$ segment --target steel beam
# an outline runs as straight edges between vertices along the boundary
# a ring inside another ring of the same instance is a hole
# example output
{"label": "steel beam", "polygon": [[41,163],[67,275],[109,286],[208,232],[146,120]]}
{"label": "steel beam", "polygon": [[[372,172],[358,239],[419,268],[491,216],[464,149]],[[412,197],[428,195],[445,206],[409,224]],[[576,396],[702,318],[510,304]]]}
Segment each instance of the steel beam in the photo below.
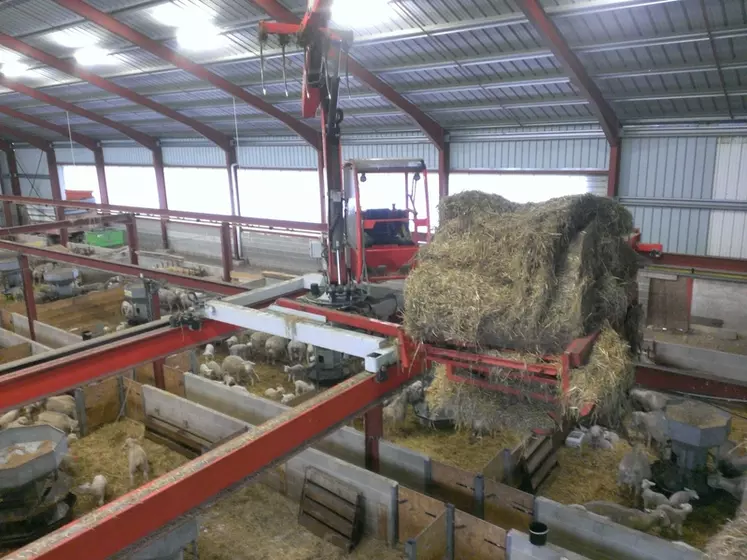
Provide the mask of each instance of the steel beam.
{"label": "steel beam", "polygon": [[57,107],[67,112],[75,114],[118,131],[148,149],[153,150],[157,145],[156,139],[149,136],[121,123],[109,119],[98,114],[42,92],[38,89],[34,89],[6,77],[0,74],[0,85],[12,90],[30,97],[39,101],[47,105]]}
{"label": "steel beam", "polygon": [[747,274],[747,260],[718,257],[678,254],[665,252],[661,256],[650,261],[652,265],[674,267],[683,269],[687,269],[693,274],[700,270],[703,271],[712,271],[729,272],[743,274]]}
{"label": "steel beam", "polygon": [[638,363],[635,370],[635,379],[637,384],[650,389],[662,391],[674,391],[725,399],[747,400],[747,386],[709,376],[653,364],[644,364]]}
{"label": "steel beam", "polygon": [[[321,150],[321,134],[310,126],[282,111],[259,97],[232,83],[201,65],[195,63],[191,60],[175,51],[128,26],[111,16],[80,0],[56,0],[57,3],[104,28],[108,31],[119,36],[177,67],[189,73],[253,107],[271,116],[280,121],[301,137],[317,150]],[[223,149],[231,149],[229,145]]]}
{"label": "steel beam", "polygon": [[229,223],[223,222],[220,227],[221,252],[223,273],[222,279],[225,282],[231,283],[232,256],[231,251],[231,227]]}
{"label": "steel beam", "polygon": [[[156,186],[160,211],[168,212],[167,194],[165,180],[165,173],[162,149],[159,145],[153,152],[153,163],[156,180]],[[163,249],[169,249],[168,227],[167,226],[168,218],[162,215],[160,222]]]}
{"label": "steel beam", "polygon": [[97,226],[118,223],[130,223],[133,219],[131,215],[121,214],[122,215],[108,216],[87,217],[60,221],[34,223],[21,226],[6,227],[0,228],[0,236],[5,236],[32,233],[37,233],[49,231],[54,231],[63,228],[70,228],[90,226]]}
{"label": "steel beam", "polygon": [[[231,209],[231,216],[241,216],[241,209],[238,182],[238,172],[239,166],[237,148],[234,144],[231,149],[226,152],[226,164],[228,175],[228,181]],[[234,256],[237,260],[241,258],[242,254],[240,242],[241,234],[241,228],[237,227],[232,229],[231,235],[232,239]]]}
{"label": "steel beam", "polygon": [[324,156],[322,152],[319,152],[318,157],[317,169],[318,173],[319,189],[320,210],[321,224],[327,224],[327,206],[326,185],[326,181],[324,163]]}
{"label": "steel beam", "polygon": [[159,217],[185,219],[195,221],[220,223],[225,222],[251,227],[271,228],[272,229],[281,228],[314,232],[322,232],[326,230],[323,224],[245,217],[238,216],[234,217],[220,214],[206,214],[194,212],[176,211],[170,209],[166,211],[152,208],[118,205],[109,205],[90,203],[78,201],[53,201],[49,199],[32,197],[22,197],[19,190],[19,196],[0,196],[0,201],[6,201],[18,204],[24,204],[58,206],[68,208],[82,208],[94,211],[111,212],[119,212]]}
{"label": "steel beam", "polygon": [[449,190],[450,162],[450,145],[447,141],[444,145],[443,149],[439,150],[439,167],[438,171],[439,181],[439,200],[449,196]]}
{"label": "steel beam", "polygon": [[724,75],[721,65],[718,49],[716,46],[712,31],[712,27],[710,21],[707,8],[704,0],[700,0],[701,13],[704,23],[712,56],[716,67],[720,85],[730,118],[734,120],[734,114],[731,105]]}
{"label": "steel beam", "polygon": [[47,130],[52,131],[81,145],[94,152],[98,146],[98,141],[89,136],[72,131],[69,131],[67,127],[50,122],[32,115],[27,114],[5,106],[0,105],[0,113],[4,114],[14,119],[21,120]]}
{"label": "steel beam", "polygon": [[406,372],[391,367],[385,381],[378,383],[374,375],[360,374],[330,389],[317,397],[226,443],[190,462],[112,502],[19,550],[10,554],[6,560],[30,559],[45,560],[65,558],[85,558],[89,560],[102,560],[156,531],[169,522],[249,480],[253,476],[303,449],[348,419],[366,410],[419,373],[419,367]]}
{"label": "steel beam", "polygon": [[43,152],[47,152],[48,150],[52,149],[52,145],[50,141],[36,135],[30,133],[4,124],[0,124],[0,135],[7,137],[12,137],[19,141],[25,142],[37,149]]}
{"label": "steel beam", "polygon": [[28,324],[29,335],[32,340],[36,341],[35,330],[35,322],[37,318],[37,314],[34,290],[34,284],[32,272],[26,255],[18,255],[18,262],[21,272],[23,292]]}
{"label": "steel beam", "polygon": [[[59,170],[54,149],[51,145],[45,150],[50,181],[52,200],[59,201],[63,199],[59,175]],[[60,230],[60,244],[66,247],[68,244],[68,229],[63,226]],[[60,222],[64,221],[65,216],[65,212],[64,208],[56,205],[55,210],[56,219]]]}
{"label": "steel beam", "polygon": [[[21,197],[22,193],[20,185],[20,181],[18,167],[14,149],[9,143],[8,145],[3,148],[6,155],[6,159],[8,166],[9,176],[10,174],[11,191],[14,197]],[[15,206],[17,217],[17,224],[19,225],[23,224],[23,214],[20,205],[16,204]]]}
{"label": "steel beam", "polygon": [[137,223],[134,215],[126,224],[126,231],[130,260],[130,264],[138,266],[139,262],[139,257],[138,253],[139,249],[139,242],[137,232]]}
{"label": "steel beam", "polygon": [[97,146],[93,151],[94,155],[100,199],[103,204],[109,204],[108,185],[106,175],[104,156],[103,149],[101,146]]}
{"label": "steel beam", "polygon": [[21,254],[39,257],[53,261],[65,262],[83,267],[107,271],[117,274],[128,276],[149,278],[163,281],[194,290],[225,295],[233,295],[245,293],[246,289],[236,285],[232,285],[222,282],[217,282],[179,274],[165,272],[161,270],[102,260],[71,253],[50,250],[3,240],[0,243],[0,248]]}
{"label": "steel beam", "polygon": [[621,162],[621,144],[611,145],[610,148],[608,172],[607,197],[616,198],[619,192],[620,164]]}
{"label": "steel beam", "polygon": [[86,70],[70,61],[59,58],[25,43],[7,34],[0,33],[0,45],[70,75],[75,76],[91,84],[170,118],[191,128],[225,150],[230,147],[230,138],[217,130],[197,120],[182,114],[160,103],[92,73]]}
{"label": "steel beam", "polygon": [[380,454],[379,443],[384,434],[383,415],[383,410],[382,405],[377,405],[366,412],[364,416],[365,446],[365,467],[375,473],[380,473]]}

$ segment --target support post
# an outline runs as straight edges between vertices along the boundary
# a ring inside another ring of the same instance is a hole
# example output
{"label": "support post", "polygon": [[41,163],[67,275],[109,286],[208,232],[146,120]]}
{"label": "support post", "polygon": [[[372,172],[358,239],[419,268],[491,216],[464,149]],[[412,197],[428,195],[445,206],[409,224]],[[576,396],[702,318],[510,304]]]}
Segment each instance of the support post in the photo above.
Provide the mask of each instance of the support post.
{"label": "support post", "polygon": [[28,323],[29,336],[32,340],[36,341],[35,330],[35,323],[37,316],[36,303],[34,297],[34,285],[32,273],[27,256],[19,253],[18,262],[22,277],[22,285]]}
{"label": "support post", "polygon": [[327,211],[326,186],[324,164],[324,151],[318,151],[318,169],[319,191],[321,214],[321,222],[326,225],[327,222]]}
{"label": "support post", "polygon": [[76,388],[74,392],[75,407],[76,413],[76,421],[77,419],[81,438],[82,437],[86,436],[88,432],[87,427],[87,423],[85,403],[85,396],[83,388]]}
{"label": "support post", "polygon": [[13,222],[12,207],[10,202],[4,201],[3,204],[3,209],[4,223],[6,227],[13,227]]}
{"label": "support post", "polygon": [[134,265],[139,265],[139,260],[138,254],[139,248],[139,243],[137,235],[137,230],[136,219],[134,215],[132,215],[130,220],[126,224],[127,243],[128,243],[130,259],[130,263]]}
{"label": "support post", "polygon": [[[156,184],[160,210],[168,210],[166,190],[164,166],[162,149],[159,144],[153,151],[153,162],[156,178]],[[169,248],[168,230],[167,226],[168,218],[161,217],[161,227],[162,243],[164,250]]]}
{"label": "support post", "polygon": [[475,510],[474,515],[480,519],[484,519],[484,510],[485,492],[484,475],[482,474],[475,475],[473,484],[474,488],[473,492],[474,494]]}
{"label": "support post", "polygon": [[[59,171],[56,159],[56,155],[53,146],[50,144],[46,151],[46,154],[51,187],[52,199],[58,201],[63,200],[59,175]],[[60,244],[64,246],[68,246],[68,229],[64,227],[60,229]],[[63,207],[55,206],[56,221],[62,221],[65,219],[65,211]]]}
{"label": "support post", "polygon": [[[13,196],[22,196],[17,161],[14,150],[11,145],[9,149],[5,150],[10,178],[11,188],[11,192]],[[23,213],[20,205],[16,204],[17,225],[23,225]]]}
{"label": "support post", "polygon": [[377,405],[366,412],[364,416],[365,442],[365,467],[375,473],[380,473],[380,463],[379,442],[383,434],[383,410],[382,405]]}
{"label": "support post", "polygon": [[[226,162],[229,180],[229,189],[231,209],[232,216],[236,216],[240,215],[239,197],[238,193],[237,174],[238,163],[236,147],[235,145],[226,151]],[[240,259],[241,257],[239,240],[240,236],[240,229],[237,225],[230,234],[233,245],[233,254],[236,259]]]}
{"label": "support post", "polygon": [[455,508],[453,504],[446,504],[446,551],[445,560],[455,560]]}
{"label": "support post", "polygon": [[439,181],[439,200],[449,196],[450,157],[450,143],[445,141],[443,148],[439,149],[439,167],[438,171]]}
{"label": "support post", "polygon": [[223,274],[222,278],[224,282],[230,282],[231,280],[232,259],[231,248],[231,228],[230,224],[226,222],[222,222],[220,228],[221,250]]}
{"label": "support post", "polygon": [[100,200],[102,204],[109,204],[108,186],[105,169],[104,155],[102,146],[98,146],[93,152],[94,156]]}
{"label": "support post", "polygon": [[406,541],[405,546],[405,556],[407,560],[417,560],[417,541],[412,538]]}
{"label": "support post", "polygon": [[616,198],[619,193],[619,181],[620,169],[621,153],[620,144],[619,143],[610,146],[610,150],[608,170],[608,174],[607,197]]}
{"label": "support post", "polygon": [[[163,358],[152,362],[152,364],[154,375],[154,381],[156,388],[165,390],[165,381],[163,368],[164,362]],[[151,296],[151,320],[155,321],[161,318],[160,307],[160,300],[157,289]]]}

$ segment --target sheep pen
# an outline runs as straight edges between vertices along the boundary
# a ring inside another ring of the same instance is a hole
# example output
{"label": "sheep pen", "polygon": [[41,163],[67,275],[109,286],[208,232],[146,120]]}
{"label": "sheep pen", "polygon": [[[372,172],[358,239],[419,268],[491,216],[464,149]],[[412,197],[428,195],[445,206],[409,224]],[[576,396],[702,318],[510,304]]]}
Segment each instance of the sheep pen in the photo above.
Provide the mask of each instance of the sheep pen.
{"label": "sheep pen", "polygon": [[[626,412],[624,396],[632,382],[630,352],[639,346],[640,331],[638,307],[629,305],[636,293],[637,256],[625,239],[634,230],[630,212],[613,200],[591,195],[563,197],[540,204],[514,204],[497,195],[468,191],[447,198],[440,204],[441,224],[432,242],[419,251],[418,263],[405,282],[404,330],[416,340],[440,345],[475,348],[482,352],[509,352],[514,359],[529,362],[563,351],[572,340],[602,331],[588,366],[574,371],[569,408],[594,402],[596,414],[608,424],[617,424]],[[480,416],[471,415],[470,420],[482,420]]]}

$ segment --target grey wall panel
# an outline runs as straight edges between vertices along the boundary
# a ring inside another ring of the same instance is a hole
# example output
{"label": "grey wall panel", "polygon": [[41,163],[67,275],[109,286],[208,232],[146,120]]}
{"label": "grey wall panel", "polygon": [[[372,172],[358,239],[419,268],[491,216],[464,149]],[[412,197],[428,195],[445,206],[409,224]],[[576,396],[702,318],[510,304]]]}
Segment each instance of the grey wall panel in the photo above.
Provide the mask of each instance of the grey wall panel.
{"label": "grey wall panel", "polygon": [[727,211],[720,210],[711,212],[710,231],[708,241],[708,254],[713,256],[747,259],[747,212],[741,211]]}
{"label": "grey wall panel", "polygon": [[717,155],[717,162],[714,179],[714,189],[713,198],[719,200],[734,200],[743,201],[747,200],[747,138],[743,137],[718,138]]}
{"label": "grey wall panel", "polygon": [[707,199],[712,197],[716,156],[717,137],[672,137],[670,138],[624,138],[622,145],[620,181],[619,193],[620,197]]}
{"label": "grey wall panel", "polygon": [[104,159],[107,165],[129,165],[152,166],[152,152],[144,147],[134,146],[112,147],[104,147]]}
{"label": "grey wall panel", "polygon": [[643,242],[662,243],[665,251],[674,253],[703,255],[707,254],[709,222],[711,210],[635,206],[630,208],[634,218],[635,225],[641,229]]}
{"label": "grey wall panel", "polygon": [[89,149],[74,145],[72,149],[68,146],[60,145],[59,144],[55,146],[55,153],[58,164],[63,165],[70,165],[74,164],[79,165],[91,165],[95,164],[95,160],[93,152]]}
{"label": "grey wall panel", "polygon": [[258,146],[252,145],[250,146],[240,146],[238,152],[238,159],[241,166],[247,168],[301,169],[316,169],[318,161],[316,150],[307,145],[280,145]]}
{"label": "grey wall panel", "polygon": [[608,168],[609,146],[603,138],[582,138],[576,139],[529,140],[522,141],[510,140],[505,141],[453,142],[451,148],[451,166],[453,170],[506,169],[604,169]]}
{"label": "grey wall panel", "polygon": [[49,179],[49,174],[46,156],[41,150],[24,148],[15,150],[16,159],[18,166],[20,187],[22,196],[27,196],[45,198],[51,198],[51,185]]}
{"label": "grey wall panel", "polygon": [[424,159],[428,170],[437,171],[438,167],[438,151],[432,143],[414,143],[388,144],[383,141],[381,143],[369,144],[343,144],[343,160],[356,159],[387,158]]}
{"label": "grey wall panel", "polygon": [[226,165],[226,159],[225,152],[219,148],[214,146],[175,146],[173,147],[163,147],[163,153],[164,163],[166,166],[185,167],[219,167],[224,168]]}

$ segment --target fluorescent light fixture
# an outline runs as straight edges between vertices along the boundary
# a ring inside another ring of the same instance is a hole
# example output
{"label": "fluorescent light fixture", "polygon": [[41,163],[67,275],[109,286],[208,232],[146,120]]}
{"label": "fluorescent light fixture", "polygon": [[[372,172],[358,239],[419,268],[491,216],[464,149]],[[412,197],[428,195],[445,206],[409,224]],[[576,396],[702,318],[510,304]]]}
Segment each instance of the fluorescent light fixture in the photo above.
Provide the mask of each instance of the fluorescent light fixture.
{"label": "fluorescent light fixture", "polygon": [[73,49],[80,49],[94,45],[98,42],[98,38],[87,32],[80,30],[65,30],[54,32],[50,36],[53,40],[61,46]]}
{"label": "fluorescent light fixture", "polygon": [[392,10],[389,6],[388,0],[366,0],[362,2],[359,0],[335,0],[332,7],[331,19],[332,23],[340,27],[351,29],[362,28],[366,28],[383,23],[391,19],[393,15]]}
{"label": "fluorescent light fixture", "polygon": [[203,25],[210,22],[215,19],[215,14],[209,10],[192,6],[186,9],[170,2],[153,7],[150,11],[150,14],[155,20],[164,25],[177,28],[190,26],[194,27]]}
{"label": "fluorescent light fixture", "polygon": [[7,62],[2,65],[0,72],[8,78],[24,76],[30,68],[25,64],[18,62]]}
{"label": "fluorescent light fixture", "polygon": [[19,58],[19,55],[13,52],[7,51],[0,51],[0,64],[4,64],[16,62]]}
{"label": "fluorescent light fixture", "polygon": [[177,31],[177,42],[182,49],[194,51],[203,51],[212,50],[224,46],[225,42],[225,38],[220,34],[220,30],[215,26],[208,22],[203,22],[199,25],[192,24],[180,27]]}
{"label": "fluorescent light fixture", "polygon": [[107,64],[114,62],[114,60],[110,55],[108,51],[95,46],[90,46],[77,50],[74,54],[76,62],[80,65],[87,66],[91,66]]}

